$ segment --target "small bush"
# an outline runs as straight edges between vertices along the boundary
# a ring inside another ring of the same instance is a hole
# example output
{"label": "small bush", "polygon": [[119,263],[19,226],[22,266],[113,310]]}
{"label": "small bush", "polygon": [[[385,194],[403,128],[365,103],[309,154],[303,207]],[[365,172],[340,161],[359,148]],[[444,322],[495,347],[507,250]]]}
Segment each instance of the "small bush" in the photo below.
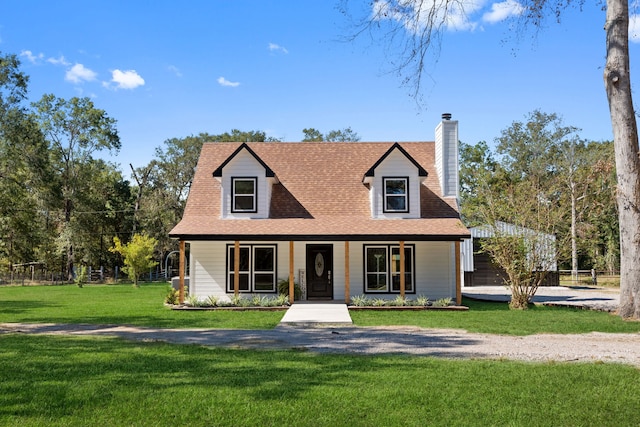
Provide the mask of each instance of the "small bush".
{"label": "small bush", "polygon": [[194,295],[189,295],[187,298],[187,305],[194,307],[199,307],[204,306],[204,302],[200,301],[198,297]]}
{"label": "small bush", "polygon": [[404,297],[400,295],[398,295],[394,300],[390,301],[390,305],[392,306],[396,306],[400,307],[408,305],[407,299]]}
{"label": "small bush", "polygon": [[86,266],[83,265],[78,268],[74,282],[79,288],[83,288],[83,285],[87,282],[88,274],[88,270]]}
{"label": "small bush", "polygon": [[178,304],[179,300],[179,291],[174,289],[173,288],[172,286],[168,286],[166,295],[165,296],[165,303],[167,304],[174,305]]}
{"label": "small bush", "polygon": [[387,300],[386,300],[382,298],[377,298],[370,300],[369,304],[373,306],[380,307],[384,306],[387,304]]}
{"label": "small bush", "polygon": [[279,294],[275,299],[277,307],[278,306],[284,306],[289,304],[289,299],[288,295],[283,294]]}
{"label": "small bush", "polygon": [[[279,279],[277,287],[279,294],[283,294],[289,297],[289,282],[288,278],[286,279]],[[302,296],[302,291],[298,283],[294,282],[294,300],[300,300]]]}
{"label": "small bush", "polygon": [[230,298],[231,301],[231,305],[234,306],[240,306],[243,299],[244,299],[242,295],[240,294],[235,294]]}
{"label": "small bush", "polygon": [[442,298],[437,300],[433,303],[434,308],[435,307],[446,307],[452,304],[452,299],[450,298]]}
{"label": "small bush", "polygon": [[415,302],[417,306],[428,306],[430,303],[429,298],[423,295],[419,295],[416,299]]}
{"label": "small bush", "polygon": [[357,295],[352,297],[351,298],[351,305],[359,307],[365,306],[369,305],[369,299],[367,296],[363,295]]}
{"label": "small bush", "polygon": [[206,305],[212,307],[216,307],[218,304],[218,297],[211,295],[207,297],[207,298],[205,301]]}
{"label": "small bush", "polygon": [[260,295],[252,294],[250,298],[250,305],[253,306],[261,306],[263,301],[261,296]]}

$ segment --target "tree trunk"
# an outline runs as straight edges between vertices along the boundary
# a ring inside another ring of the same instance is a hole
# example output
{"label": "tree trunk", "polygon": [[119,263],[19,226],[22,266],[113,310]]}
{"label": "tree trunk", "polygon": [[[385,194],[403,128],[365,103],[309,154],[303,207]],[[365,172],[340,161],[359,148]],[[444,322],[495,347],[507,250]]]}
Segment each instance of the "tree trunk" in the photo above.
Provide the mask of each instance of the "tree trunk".
{"label": "tree trunk", "polygon": [[[71,283],[75,279],[74,274],[74,252],[73,245],[70,241],[67,247],[67,263],[66,267],[67,273],[67,278]],[[65,207],[65,230],[69,229],[71,218],[72,202],[70,199],[66,199],[64,203]]]}
{"label": "tree trunk", "polygon": [[578,280],[578,265],[577,242],[577,218],[576,197],[575,184],[572,182],[570,186],[571,190],[571,241],[572,263],[572,271],[571,275],[573,284],[577,284]]}
{"label": "tree trunk", "polygon": [[614,140],[617,175],[617,201],[619,209],[621,277],[620,282],[620,298],[619,315],[624,318],[640,319],[640,165],[637,126],[632,99],[629,60],[628,29],[629,19],[628,0],[607,0],[606,25],[605,23],[607,56],[604,74],[604,80],[610,111]]}

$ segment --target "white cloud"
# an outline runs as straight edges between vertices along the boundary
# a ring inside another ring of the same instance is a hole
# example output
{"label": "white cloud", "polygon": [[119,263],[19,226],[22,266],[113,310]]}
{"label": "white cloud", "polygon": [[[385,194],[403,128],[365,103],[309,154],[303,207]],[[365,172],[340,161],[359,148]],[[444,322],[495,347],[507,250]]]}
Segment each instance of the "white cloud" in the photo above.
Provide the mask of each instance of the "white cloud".
{"label": "white cloud", "polygon": [[70,65],[70,63],[66,61],[66,60],[62,54],[59,58],[55,58],[51,57],[46,60],[47,62],[52,64],[55,65],[61,65],[66,66]]}
{"label": "white cloud", "polygon": [[88,68],[81,64],[77,63],[66,72],[65,76],[65,80],[74,83],[80,83],[84,81],[92,81],[96,79],[97,73]]}
{"label": "white cloud", "polygon": [[436,29],[441,28],[454,31],[461,30],[475,30],[478,24],[469,19],[471,15],[479,11],[485,5],[485,0],[462,0],[454,2],[446,2],[446,10],[444,0],[405,1],[401,0],[376,0],[373,4],[373,17],[378,20],[389,19],[399,21],[410,33],[418,34],[429,25]]}
{"label": "white cloud", "polygon": [[236,87],[240,85],[240,83],[238,82],[232,82],[228,80],[223,77],[219,77],[217,80],[217,81],[221,86],[230,87]]}
{"label": "white cloud", "polygon": [[43,53],[35,54],[29,50],[23,50],[20,54],[21,57],[25,57],[28,61],[34,64],[39,64],[42,60],[53,65],[58,65],[67,66],[71,65],[62,55],[57,58],[51,57],[45,59],[45,55]]}
{"label": "white cloud", "polygon": [[635,15],[630,15],[629,20],[629,41],[636,43],[640,43],[640,15],[634,14]]}
{"label": "white cloud", "polygon": [[493,3],[491,7],[491,12],[486,12],[483,16],[483,21],[493,24],[503,21],[511,17],[520,15],[524,12],[524,8],[521,4],[514,0],[506,0],[499,3]]}
{"label": "white cloud", "polygon": [[274,43],[269,43],[268,45],[268,49],[271,51],[277,51],[287,54],[289,53],[287,49],[284,47]]}
{"label": "white cloud", "polygon": [[176,67],[172,65],[171,65],[167,67],[168,70],[173,73],[178,77],[182,77],[183,75],[180,70]]}
{"label": "white cloud", "polygon": [[403,25],[407,31],[413,34],[420,34],[427,26],[431,26],[434,30],[443,29],[454,31],[473,31],[480,28],[479,17],[482,13],[482,21],[491,24],[502,22],[508,18],[522,14],[524,10],[523,6],[516,0],[505,0],[491,4],[490,10],[487,10],[488,0],[461,0],[453,2],[442,0],[409,1],[403,0],[377,0],[373,2],[372,14],[373,18],[379,20],[393,20]]}
{"label": "white cloud", "polygon": [[116,89],[134,89],[145,84],[144,80],[135,70],[131,70],[123,71],[117,69],[112,72],[112,82],[116,84]]}
{"label": "white cloud", "polygon": [[41,53],[37,55],[35,55],[29,50],[22,50],[20,54],[21,57],[25,57],[28,61],[35,64],[40,60],[44,59],[44,54]]}

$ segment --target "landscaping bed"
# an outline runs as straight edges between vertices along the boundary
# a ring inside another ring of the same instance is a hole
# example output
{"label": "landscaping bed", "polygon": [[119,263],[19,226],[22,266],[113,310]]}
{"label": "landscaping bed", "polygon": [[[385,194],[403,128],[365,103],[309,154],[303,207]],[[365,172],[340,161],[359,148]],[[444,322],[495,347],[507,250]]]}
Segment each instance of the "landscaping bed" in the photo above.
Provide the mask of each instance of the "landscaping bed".
{"label": "landscaping bed", "polygon": [[429,310],[452,311],[466,311],[470,308],[466,306],[451,305],[447,306],[360,306],[348,305],[348,310],[361,311],[369,310],[388,311],[420,311]]}
{"label": "landscaping bed", "polygon": [[200,306],[178,305],[172,305],[166,304],[173,310],[193,310],[208,311],[212,310],[243,311],[284,311],[290,307],[288,306],[266,307],[262,306],[250,306],[246,307],[228,306]]}

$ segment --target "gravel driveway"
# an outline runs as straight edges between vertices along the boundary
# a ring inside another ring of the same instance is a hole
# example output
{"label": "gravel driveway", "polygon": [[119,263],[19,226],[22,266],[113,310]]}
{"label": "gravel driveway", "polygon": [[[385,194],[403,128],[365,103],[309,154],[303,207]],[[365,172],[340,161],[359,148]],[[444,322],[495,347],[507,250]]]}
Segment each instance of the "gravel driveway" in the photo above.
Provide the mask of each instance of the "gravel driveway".
{"label": "gravel driveway", "polygon": [[[280,326],[272,330],[169,329],[115,326],[57,324],[31,324],[5,323],[0,325],[0,333],[25,333],[38,334],[112,336],[130,340],[157,341],[180,344],[192,344],[232,348],[263,349],[301,349],[321,353],[384,354],[407,354],[460,359],[506,359],[526,361],[543,361],[614,362],[631,364],[640,368],[640,333],[628,334],[589,333],[568,335],[556,334],[541,334],[526,336],[515,336],[469,333],[459,330],[427,329],[412,327],[370,327],[336,326],[308,327]],[[536,303],[573,306],[614,312],[618,304],[619,294],[616,289],[590,288],[583,289],[560,287],[540,288],[534,299]],[[509,301],[509,294],[505,287],[463,287],[464,296],[487,300]]]}
{"label": "gravel driveway", "polygon": [[302,328],[287,326],[280,326],[272,330],[169,329],[144,328],[124,326],[116,326],[0,323],[0,333],[21,333],[67,335],[113,336],[131,340],[158,341],[181,344],[192,344],[232,348],[263,349],[306,349],[313,352],[325,353],[380,354],[407,354],[460,359],[506,359],[528,361],[543,361],[614,362],[631,364],[640,368],[640,334],[618,334],[594,333],[570,335],[544,334],[525,336],[510,336],[470,333],[458,330],[425,329],[412,327],[333,327]]}

